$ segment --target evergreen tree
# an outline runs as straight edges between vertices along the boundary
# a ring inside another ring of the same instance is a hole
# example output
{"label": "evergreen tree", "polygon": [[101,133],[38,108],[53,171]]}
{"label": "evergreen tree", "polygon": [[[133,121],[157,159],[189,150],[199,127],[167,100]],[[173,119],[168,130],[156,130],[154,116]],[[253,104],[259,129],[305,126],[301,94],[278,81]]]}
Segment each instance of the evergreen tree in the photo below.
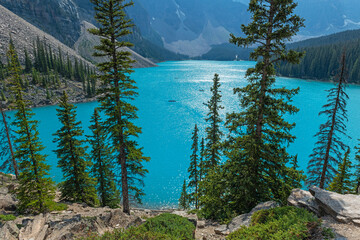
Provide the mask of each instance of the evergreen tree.
{"label": "evergreen tree", "polygon": [[334,164],[338,165],[342,155],[342,151],[345,151],[346,145],[341,141],[341,136],[346,136],[346,124],[347,119],[346,100],[349,98],[345,91],[346,84],[345,73],[345,67],[346,63],[345,54],[342,54],[340,72],[337,78],[338,81],[336,86],[328,91],[327,102],[323,107],[323,110],[318,114],[327,116],[327,121],[320,126],[319,132],[314,136],[319,138],[318,139],[313,150],[313,152],[310,156],[310,160],[308,166],[308,185],[317,185],[321,188],[326,188],[337,173]]}
{"label": "evergreen tree", "polygon": [[55,190],[53,181],[48,176],[50,166],[46,164],[45,156],[40,152],[44,149],[39,138],[39,133],[37,129],[38,121],[30,119],[34,115],[28,105],[28,103],[23,99],[23,95],[21,87],[21,81],[20,74],[21,70],[19,61],[15,50],[11,44],[8,52],[9,66],[9,71],[12,77],[13,92],[16,98],[15,107],[16,111],[14,125],[18,130],[16,131],[17,137],[15,142],[17,147],[15,153],[15,157],[19,163],[19,186],[16,190],[17,198],[19,201],[18,208],[21,212],[26,211],[33,213],[47,212],[53,203],[55,195]]}
{"label": "evergreen tree", "polygon": [[117,167],[120,168],[121,187],[123,207],[125,213],[130,214],[130,195],[133,195],[138,202],[143,193],[140,188],[142,178],[147,171],[142,165],[143,161],[147,161],[150,159],[143,156],[142,149],[138,147],[135,139],[141,133],[141,129],[133,124],[133,120],[137,118],[137,108],[130,103],[137,94],[134,80],[130,78],[130,73],[133,72],[131,65],[133,62],[130,58],[131,54],[127,51],[117,51],[121,48],[126,47],[132,47],[131,43],[124,41],[124,38],[131,33],[129,29],[133,26],[130,20],[125,13],[125,9],[133,4],[132,2],[126,4],[124,0],[90,0],[95,6],[95,18],[100,25],[99,29],[91,29],[90,32],[95,35],[101,37],[101,44],[95,47],[96,51],[94,56],[107,57],[109,60],[98,65],[99,69],[103,74],[98,76],[105,87],[101,89],[99,100],[101,104],[101,108],[105,113],[107,118],[104,124],[108,133],[111,137],[117,160]]}
{"label": "evergreen tree", "polygon": [[214,167],[218,165],[221,159],[221,148],[220,144],[221,138],[223,134],[220,129],[220,125],[222,121],[219,115],[219,110],[224,108],[220,105],[221,101],[221,91],[219,90],[220,86],[220,79],[218,74],[215,74],[213,80],[213,85],[211,88],[212,96],[210,100],[205,104],[208,107],[209,111],[207,115],[206,122],[210,125],[205,129],[206,133],[206,138],[205,159],[204,166],[205,172]]}
{"label": "evergreen tree", "polygon": [[352,164],[349,158],[350,150],[350,148],[348,148],[347,152],[346,152],[342,162],[339,164],[338,168],[338,172],[337,174],[329,186],[327,190],[335,192],[342,194],[346,194],[350,193],[353,189],[353,183],[351,180],[352,175],[351,172],[352,168]]}
{"label": "evergreen tree", "polygon": [[94,179],[89,176],[89,169],[91,166],[91,162],[87,160],[84,144],[84,140],[81,140],[84,131],[81,128],[81,122],[76,122],[76,107],[68,102],[68,97],[65,91],[60,99],[59,106],[57,110],[57,115],[62,125],[62,127],[54,134],[56,137],[53,142],[57,143],[57,149],[55,151],[59,160],[58,165],[61,169],[63,173],[64,182],[62,182],[60,187],[61,193],[61,198],[68,201],[77,202],[83,202],[89,205],[93,206],[97,204],[97,199]]}
{"label": "evergreen tree", "polygon": [[200,145],[200,153],[199,170],[199,181],[201,182],[203,178],[204,174],[204,163],[205,151],[205,147],[204,138],[202,138]]}
{"label": "evergreen tree", "polygon": [[355,157],[356,162],[354,175],[356,179],[354,186],[355,190],[354,192],[357,194],[359,194],[360,192],[360,146],[355,147],[355,149],[356,150],[357,150]]}
{"label": "evergreen tree", "polygon": [[186,210],[189,209],[189,197],[187,193],[186,186],[186,182],[184,179],[184,183],[183,183],[181,195],[179,199],[179,205],[180,209]]}
{"label": "evergreen tree", "polygon": [[298,155],[295,155],[291,161],[291,166],[292,167],[288,168],[288,173],[285,179],[285,180],[288,184],[288,186],[290,189],[301,188],[302,186],[302,182],[306,180],[306,177],[303,170],[299,170],[298,159]]}
{"label": "evergreen tree", "polygon": [[298,93],[299,89],[275,88],[275,73],[274,65],[281,61],[287,61],[291,63],[298,63],[303,54],[290,50],[286,50],[286,42],[294,36],[303,25],[304,20],[294,13],[297,4],[290,0],[277,1],[273,0],[250,0],[249,7],[252,21],[247,25],[242,25],[241,29],[246,37],[235,37],[232,33],[230,42],[243,47],[247,47],[253,45],[257,46],[251,54],[251,58],[257,61],[255,67],[249,68],[245,74],[249,84],[242,88],[234,88],[234,93],[239,95],[242,112],[228,114],[226,125],[230,132],[229,136],[225,145],[225,154],[229,158],[224,169],[228,171],[227,177],[229,182],[229,187],[227,195],[231,211],[238,213],[249,212],[257,203],[273,199],[285,202],[291,190],[291,186],[285,181],[290,169],[285,165],[293,158],[287,152],[287,146],[294,141],[295,137],[289,133],[295,125],[284,120],[284,116],[298,112],[297,108],[291,105],[292,97]]}
{"label": "evergreen tree", "polygon": [[32,69],[32,63],[30,58],[26,49],[25,50],[25,73],[30,73]]}
{"label": "evergreen tree", "polygon": [[90,128],[92,132],[92,136],[90,136],[88,140],[92,148],[90,158],[94,164],[91,171],[93,176],[97,182],[97,190],[100,201],[102,207],[108,206],[112,208],[118,207],[120,200],[119,194],[116,188],[114,180],[114,175],[112,171],[113,167],[112,162],[111,164],[112,156],[111,151],[107,145],[107,138],[106,134],[102,125],[101,119],[97,109],[95,109],[94,113],[91,120],[92,124]]}
{"label": "evergreen tree", "polygon": [[3,90],[1,90],[1,101],[6,102],[7,100]]}
{"label": "evergreen tree", "polygon": [[198,129],[196,124],[193,132],[192,135],[192,141],[193,141],[191,149],[193,151],[191,156],[190,157],[190,166],[188,170],[189,174],[189,180],[188,187],[192,188],[192,193],[189,194],[189,198],[190,202],[195,204],[195,209],[198,209],[199,206],[198,201],[199,195],[198,191],[199,185],[199,171],[198,167],[199,163],[198,150]]}

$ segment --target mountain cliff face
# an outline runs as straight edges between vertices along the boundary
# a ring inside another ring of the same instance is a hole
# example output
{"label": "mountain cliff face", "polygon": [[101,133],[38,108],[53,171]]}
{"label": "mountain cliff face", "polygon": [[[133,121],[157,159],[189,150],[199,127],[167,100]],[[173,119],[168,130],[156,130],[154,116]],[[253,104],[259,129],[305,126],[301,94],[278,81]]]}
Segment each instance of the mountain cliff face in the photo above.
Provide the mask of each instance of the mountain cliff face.
{"label": "mountain cliff face", "polygon": [[[142,0],[138,0],[147,12],[150,17],[150,25],[161,37],[164,46],[169,50],[194,57],[201,55],[209,51],[212,45],[220,44],[228,42],[230,33],[240,34],[240,24],[249,22],[249,16],[246,5],[240,2],[235,2],[231,0]],[[137,20],[137,16],[133,16],[135,24]]]}
{"label": "mountain cliff face", "polygon": [[76,42],[80,35],[80,21],[76,4],[71,0],[0,0],[0,4],[24,19],[44,31],[48,33],[69,46],[72,46]]}

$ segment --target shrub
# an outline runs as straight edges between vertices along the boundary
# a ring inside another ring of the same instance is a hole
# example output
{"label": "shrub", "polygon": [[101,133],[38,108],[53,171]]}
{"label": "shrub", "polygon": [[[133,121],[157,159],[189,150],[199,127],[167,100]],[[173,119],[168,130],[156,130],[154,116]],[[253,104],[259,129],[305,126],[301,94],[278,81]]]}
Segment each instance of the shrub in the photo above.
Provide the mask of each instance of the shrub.
{"label": "shrub", "polygon": [[326,239],[333,237],[331,232],[326,229],[322,228],[320,220],[312,214],[305,210],[293,207],[286,206],[267,210],[263,210],[256,212],[252,217],[250,227],[243,227],[228,236],[227,240],[237,240],[241,239],[252,240],[259,239],[280,240],[284,239],[289,240],[309,239],[313,235],[318,235],[322,236]]}
{"label": "shrub", "polygon": [[192,223],[185,218],[174,214],[165,213],[156,217],[149,219],[140,227],[147,231],[151,231],[159,233],[166,234],[176,239],[194,239],[194,235],[195,227]]}
{"label": "shrub", "polygon": [[50,201],[46,204],[48,204],[48,208],[50,212],[53,211],[60,211],[67,210],[68,207],[69,206],[63,203],[58,203],[51,201]]}
{"label": "shrub", "polygon": [[194,239],[195,226],[190,222],[186,218],[172,214],[165,213],[156,217],[149,219],[142,225],[138,227],[133,227],[126,230],[116,230],[111,233],[106,233],[101,236],[91,233],[87,237],[81,239],[92,240],[189,240]]}
{"label": "shrub", "polygon": [[15,216],[11,214],[7,215],[0,215],[0,222],[8,221],[12,221],[16,219],[16,216]]}
{"label": "shrub", "polygon": [[176,240],[165,234],[158,233],[149,231],[145,231],[142,229],[138,227],[137,228],[133,227],[126,230],[118,229],[111,233],[108,232],[101,236],[98,236],[98,235],[94,233],[90,233],[88,237],[84,238],[81,238],[81,240]]}

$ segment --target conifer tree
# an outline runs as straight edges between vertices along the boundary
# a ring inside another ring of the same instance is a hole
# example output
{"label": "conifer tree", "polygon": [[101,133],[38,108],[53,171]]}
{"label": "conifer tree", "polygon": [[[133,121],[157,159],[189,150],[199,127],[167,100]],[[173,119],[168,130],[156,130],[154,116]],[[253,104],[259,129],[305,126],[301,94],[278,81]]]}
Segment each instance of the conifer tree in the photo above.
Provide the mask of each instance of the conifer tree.
{"label": "conifer tree", "polygon": [[108,206],[114,208],[118,206],[120,202],[119,192],[117,191],[114,179],[114,173],[112,172],[113,166],[111,162],[112,158],[112,154],[111,151],[107,145],[107,137],[103,127],[101,119],[97,109],[95,109],[94,113],[91,120],[92,124],[90,127],[92,134],[88,140],[92,148],[90,157],[93,163],[91,172],[97,183],[97,190],[100,201],[102,207]]}
{"label": "conifer tree", "polygon": [[351,180],[352,174],[351,172],[352,168],[352,164],[349,158],[350,151],[350,147],[346,152],[342,162],[339,163],[337,174],[329,186],[327,190],[335,192],[342,194],[347,194],[352,192],[353,188],[353,183]]}
{"label": "conifer tree", "polygon": [[1,101],[6,102],[7,100],[7,99],[3,90],[1,90]]}
{"label": "conifer tree", "polygon": [[189,198],[190,202],[195,204],[195,209],[198,209],[199,205],[198,204],[199,192],[198,194],[199,182],[199,166],[198,145],[198,129],[196,123],[192,135],[192,141],[193,141],[191,149],[193,151],[191,156],[190,157],[190,165],[188,169],[189,175],[189,180],[188,187],[192,188],[192,193],[189,194]]}
{"label": "conifer tree", "polygon": [[2,148],[0,154],[0,156],[3,160],[1,164],[0,165],[0,170],[7,172],[9,172],[14,173],[17,178],[18,178],[19,174],[18,169],[17,162],[15,158],[13,146],[13,142],[15,138],[13,133],[8,123],[10,119],[6,114],[3,109],[3,105],[1,101],[0,104],[1,119],[2,127],[0,134],[1,134],[0,139]]}
{"label": "conifer tree", "polygon": [[225,145],[226,149],[225,153],[228,158],[225,168],[229,171],[228,175],[229,187],[228,200],[233,212],[240,213],[250,211],[257,203],[272,199],[285,202],[290,192],[288,184],[285,180],[289,170],[286,165],[292,157],[287,152],[287,146],[294,141],[295,137],[289,133],[295,125],[284,120],[285,114],[294,114],[299,110],[291,104],[291,99],[297,94],[299,89],[275,88],[275,70],[274,65],[281,61],[286,61],[292,63],[298,63],[302,54],[292,50],[287,51],[285,43],[296,34],[303,25],[304,20],[294,13],[297,4],[290,0],[279,1],[275,0],[251,0],[248,9],[251,15],[251,22],[247,25],[242,25],[241,29],[246,37],[236,37],[231,33],[230,42],[243,47],[257,45],[250,57],[257,62],[255,67],[249,68],[245,74],[249,84],[242,88],[235,88],[234,93],[239,95],[242,112],[228,114],[226,125],[230,132],[228,139]]}
{"label": "conifer tree", "polygon": [[9,67],[9,71],[12,77],[13,92],[16,98],[15,107],[16,111],[14,125],[18,130],[16,131],[17,137],[15,143],[17,147],[16,149],[15,156],[19,164],[19,186],[16,190],[17,199],[19,199],[18,208],[21,212],[25,211],[33,213],[39,213],[48,211],[53,202],[55,195],[55,190],[53,181],[48,177],[50,166],[46,164],[45,156],[40,152],[44,149],[39,138],[39,133],[37,129],[38,121],[31,119],[34,114],[29,107],[27,102],[23,98],[23,94],[21,86],[21,80],[20,76],[21,70],[19,61],[15,49],[11,43],[8,51]]}
{"label": "conifer tree", "polygon": [[212,96],[210,100],[205,104],[208,107],[209,111],[207,115],[206,122],[210,125],[205,128],[206,135],[206,139],[205,158],[204,166],[205,174],[210,169],[219,164],[221,156],[221,145],[220,147],[221,138],[223,134],[220,129],[220,125],[222,121],[219,115],[219,110],[224,108],[220,105],[221,101],[220,81],[219,75],[215,73],[213,80],[213,85],[211,88]]}
{"label": "conifer tree", "polygon": [[354,174],[356,181],[355,179],[354,189],[355,187],[354,191],[357,195],[358,194],[360,193],[360,146],[358,146],[354,148],[356,149],[354,150],[358,150],[357,151],[355,155],[356,164],[355,165],[355,170]]}
{"label": "conifer tree", "polygon": [[76,122],[76,107],[69,102],[66,92],[64,92],[60,99],[59,106],[57,110],[57,115],[62,125],[62,127],[54,134],[56,137],[53,142],[57,143],[57,149],[55,152],[58,158],[58,167],[62,169],[64,182],[62,182],[60,186],[61,194],[61,198],[68,201],[77,202],[82,202],[92,206],[97,205],[97,198],[94,179],[89,176],[89,171],[91,166],[91,162],[87,160],[86,152],[86,148],[82,139],[83,131],[81,128],[81,122]]}
{"label": "conifer tree", "polygon": [[186,182],[185,179],[182,187],[182,191],[179,199],[179,205],[180,209],[186,210],[189,209],[189,197],[187,193],[186,186]]}
{"label": "conifer tree", "polygon": [[32,63],[30,58],[26,49],[25,50],[25,73],[30,73],[32,69]]}
{"label": "conifer tree", "polygon": [[319,131],[315,136],[318,140],[315,145],[313,152],[310,156],[310,160],[308,166],[308,179],[307,181],[309,185],[316,185],[323,189],[327,187],[333,179],[337,172],[334,165],[338,165],[342,155],[342,151],[346,151],[346,146],[342,141],[341,137],[346,136],[346,126],[347,118],[346,101],[349,97],[345,91],[346,85],[345,72],[346,74],[346,63],[345,54],[343,54],[341,60],[341,65],[337,80],[336,86],[328,91],[327,101],[319,115],[325,115],[327,119],[326,123],[322,124]]}
{"label": "conifer tree", "polygon": [[130,198],[132,194],[138,202],[143,194],[141,187],[141,181],[147,171],[143,166],[143,161],[149,161],[149,158],[144,157],[141,150],[136,142],[136,138],[141,132],[141,128],[134,125],[133,120],[137,118],[137,108],[130,103],[137,94],[134,80],[130,78],[130,74],[133,72],[131,64],[134,62],[130,59],[130,52],[119,49],[125,47],[132,47],[131,43],[125,41],[124,38],[131,33],[130,29],[133,25],[125,13],[125,9],[133,4],[132,2],[127,3],[123,0],[91,0],[95,7],[95,18],[100,25],[100,29],[91,29],[90,32],[95,35],[101,37],[101,44],[95,47],[96,51],[94,56],[107,57],[109,60],[98,65],[99,69],[103,74],[98,76],[105,87],[101,89],[99,100],[101,104],[101,109],[107,117],[104,123],[107,131],[111,137],[117,161],[117,168],[120,168],[121,188],[123,207],[125,213],[130,214]]}
{"label": "conifer tree", "polygon": [[203,178],[204,174],[204,163],[205,151],[205,147],[204,138],[201,139],[200,148],[200,153],[199,170],[199,181],[201,182]]}

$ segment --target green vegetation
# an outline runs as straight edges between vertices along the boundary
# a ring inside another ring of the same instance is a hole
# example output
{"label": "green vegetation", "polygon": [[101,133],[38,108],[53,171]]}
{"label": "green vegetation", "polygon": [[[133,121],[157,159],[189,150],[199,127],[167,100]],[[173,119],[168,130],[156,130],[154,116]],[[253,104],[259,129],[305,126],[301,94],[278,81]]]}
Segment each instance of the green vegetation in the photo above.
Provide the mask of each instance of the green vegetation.
{"label": "green vegetation", "polygon": [[92,135],[87,137],[92,148],[90,158],[94,164],[93,165],[91,171],[92,175],[96,180],[96,185],[98,194],[100,201],[100,205],[104,207],[107,206],[114,208],[118,207],[120,203],[120,198],[119,193],[116,187],[114,179],[114,174],[112,171],[113,168],[111,151],[107,145],[107,137],[105,133],[105,129],[103,128],[101,119],[99,114],[98,109],[95,109],[91,121],[92,125],[90,127]]}
{"label": "green vegetation", "polygon": [[355,162],[356,160],[355,168],[354,177],[355,175],[354,191],[357,195],[358,194],[360,193],[360,146],[356,146],[355,149],[357,151],[355,155]]}
{"label": "green vegetation", "polygon": [[318,139],[313,150],[313,152],[310,156],[310,160],[308,164],[308,176],[307,183],[310,185],[316,185],[322,188],[327,188],[337,173],[335,166],[338,165],[342,156],[342,151],[346,151],[347,147],[343,142],[341,137],[346,136],[346,127],[347,117],[346,102],[349,97],[345,91],[346,85],[346,81],[345,77],[346,73],[346,58],[344,53],[341,59],[341,66],[339,71],[338,80],[335,86],[328,91],[327,101],[319,115],[326,115],[327,121],[320,126],[319,132],[315,135]]}
{"label": "green vegetation", "polygon": [[142,149],[138,145],[136,139],[141,132],[141,128],[132,123],[137,117],[137,108],[130,102],[137,96],[135,81],[129,76],[133,71],[131,65],[133,62],[130,58],[130,52],[126,51],[118,51],[119,48],[126,47],[132,47],[131,43],[124,41],[124,38],[131,33],[130,29],[133,25],[125,13],[125,9],[133,4],[133,2],[128,3],[123,0],[118,1],[110,0],[90,0],[94,5],[96,14],[95,18],[99,25],[99,29],[90,29],[89,32],[102,38],[101,44],[95,47],[95,56],[107,57],[109,61],[97,65],[102,74],[97,76],[101,81],[104,87],[99,92],[99,101],[101,105],[100,110],[105,113],[106,119],[103,124],[112,142],[116,163],[115,168],[119,170],[121,176],[117,176],[121,183],[123,210],[125,213],[130,214],[130,200],[131,196],[136,202],[141,202],[141,198],[144,194],[142,189],[143,183],[142,179],[148,171],[143,166],[143,161],[149,161],[149,158],[143,156]]}
{"label": "green vegetation", "polygon": [[[346,67],[349,69],[348,76],[348,83],[360,83],[360,61],[358,57],[360,54],[360,41],[358,35],[356,40],[352,39],[351,36],[347,39],[347,32],[343,34],[341,42],[333,41],[336,43],[332,43],[326,44],[326,37],[325,39],[321,38],[317,41],[325,40],[323,44],[316,45],[311,42],[304,47],[302,45],[298,47],[295,45],[291,47],[297,50],[306,52],[305,56],[298,65],[292,65],[282,62],[277,69],[280,75],[285,76],[299,78],[323,80],[329,81],[334,79],[334,76],[338,68],[338,59],[342,58],[341,57],[344,50],[347,61]],[[359,30],[356,34],[359,35]]]}
{"label": "green vegetation", "polygon": [[255,213],[251,219],[251,225],[248,227],[243,227],[231,234],[225,239],[230,240],[240,240],[244,239],[251,240],[261,239],[278,240],[284,239],[289,240],[301,240],[310,239],[314,235],[328,239],[335,237],[332,232],[327,229],[324,229],[321,225],[321,221],[312,214],[303,209],[287,206],[268,210],[262,210]]}
{"label": "green vegetation", "polygon": [[97,197],[95,187],[95,180],[89,176],[89,169],[91,165],[91,162],[87,160],[86,149],[84,146],[84,140],[80,140],[83,134],[83,130],[81,128],[81,122],[76,122],[76,107],[69,102],[66,92],[65,91],[60,99],[59,107],[57,110],[57,115],[62,125],[62,127],[54,134],[56,137],[53,142],[57,143],[57,149],[55,152],[58,158],[58,165],[61,169],[63,173],[64,181],[60,184],[61,198],[67,201],[76,202],[82,202],[92,206],[97,205]]}
{"label": "green vegetation", "polygon": [[206,138],[205,139],[206,143],[204,155],[205,159],[204,158],[203,169],[205,176],[208,171],[212,169],[220,163],[221,157],[221,138],[223,134],[220,129],[220,125],[222,122],[219,111],[225,107],[220,105],[221,103],[220,79],[218,74],[215,74],[213,80],[213,85],[210,90],[212,94],[211,98],[205,105],[208,109],[207,118],[206,116],[205,120],[208,125],[205,130],[206,134]]}
{"label": "green vegetation", "polygon": [[353,186],[353,182],[351,181],[352,173],[350,172],[352,167],[351,160],[350,162],[349,156],[350,152],[350,148],[348,148],[347,152],[346,152],[342,162],[339,163],[339,168],[338,166],[337,174],[329,186],[327,190],[335,192],[342,194],[347,194],[352,192],[354,188]]}
{"label": "green vegetation", "polygon": [[188,169],[189,177],[190,182],[189,180],[188,186],[191,190],[191,191],[188,196],[190,204],[194,204],[196,209],[200,208],[199,207],[199,163],[198,148],[198,130],[196,123],[192,135],[192,140],[193,142],[191,147],[192,153],[190,157],[190,165]]}
{"label": "green vegetation", "polygon": [[189,207],[190,202],[188,192],[187,194],[186,181],[185,179],[182,187],[182,191],[179,199],[179,205],[180,209],[186,210],[189,209],[190,205]]}
{"label": "green vegetation", "polygon": [[16,216],[12,215],[13,214],[4,215],[0,214],[0,223],[3,222],[8,221],[12,221],[16,219]]}
{"label": "green vegetation", "polygon": [[[246,26],[241,26],[246,38],[231,36],[230,42],[238,46],[247,47],[254,44],[259,45],[249,56],[257,62],[256,67],[247,69],[246,77],[248,81],[248,85],[242,88],[235,88],[233,93],[238,94],[242,111],[228,114],[225,125],[229,131],[228,137],[224,145],[224,155],[228,160],[216,168],[200,183],[202,194],[201,203],[203,216],[207,217],[224,220],[236,214],[240,214],[251,210],[256,204],[272,199],[285,202],[292,188],[299,185],[299,172],[286,166],[294,158],[287,153],[287,146],[294,141],[295,137],[290,132],[296,125],[283,120],[286,114],[294,114],[299,110],[291,104],[292,98],[298,93],[299,89],[275,88],[275,70],[274,65],[281,60],[293,63],[298,63],[303,54],[291,50],[287,52],[285,42],[296,34],[303,25],[303,19],[293,13],[297,5],[292,0],[280,1],[266,1],[250,1],[249,10],[252,16],[252,21]],[[213,98],[208,105],[211,113],[218,106],[214,102],[220,103],[220,96],[217,86],[212,88]],[[209,117],[212,128],[220,121],[214,121],[216,116],[210,113]],[[208,148],[211,152],[221,139],[217,136],[216,143]],[[219,83],[215,74],[214,84]]]}
{"label": "green vegetation", "polygon": [[19,181],[19,186],[16,190],[17,197],[19,201],[18,208],[20,212],[40,213],[49,211],[49,206],[52,205],[55,195],[55,189],[53,181],[48,177],[50,166],[46,164],[46,156],[41,153],[44,148],[39,138],[39,133],[37,129],[38,121],[30,119],[35,115],[30,108],[28,103],[23,99],[22,81],[20,75],[21,69],[17,54],[12,43],[10,43],[10,47],[7,55],[9,60],[9,71],[12,77],[12,90],[16,98],[15,107],[16,111],[14,125],[16,128],[17,137],[15,141],[17,147],[16,148],[15,157],[18,161],[20,174],[18,179]]}
{"label": "green vegetation", "polygon": [[156,217],[148,219],[145,223],[138,227],[134,228],[134,227],[127,230],[117,230],[112,233],[106,233],[102,236],[98,236],[96,235],[85,238],[87,240],[189,240],[194,239],[195,226],[190,222],[186,218],[172,214],[165,213]]}

